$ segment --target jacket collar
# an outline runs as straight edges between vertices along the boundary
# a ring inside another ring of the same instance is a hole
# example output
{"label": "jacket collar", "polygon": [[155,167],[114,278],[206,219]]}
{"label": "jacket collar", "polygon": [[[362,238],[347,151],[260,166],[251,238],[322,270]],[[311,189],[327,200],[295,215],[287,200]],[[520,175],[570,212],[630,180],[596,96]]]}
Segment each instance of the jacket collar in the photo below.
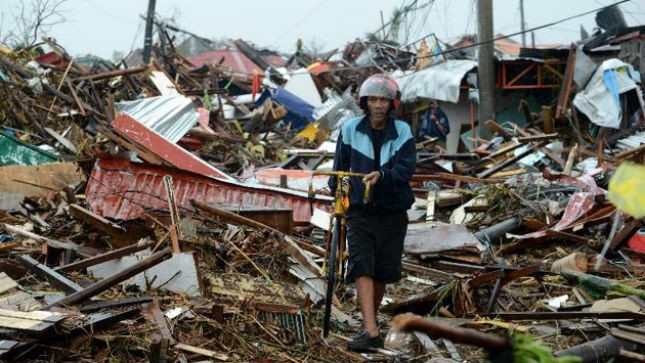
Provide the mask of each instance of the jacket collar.
{"label": "jacket collar", "polygon": [[[387,116],[387,121],[385,129],[385,140],[395,139],[399,136],[395,126],[395,119],[390,111]],[[370,127],[369,118],[368,116],[364,116],[361,121],[357,124],[356,130],[367,135],[371,135]]]}

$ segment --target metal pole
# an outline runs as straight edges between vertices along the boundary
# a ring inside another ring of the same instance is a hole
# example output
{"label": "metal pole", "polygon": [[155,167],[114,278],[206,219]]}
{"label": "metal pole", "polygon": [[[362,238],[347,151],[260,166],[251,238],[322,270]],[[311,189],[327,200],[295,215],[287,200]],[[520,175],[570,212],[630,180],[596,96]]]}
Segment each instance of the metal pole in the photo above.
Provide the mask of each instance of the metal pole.
{"label": "metal pole", "polygon": [[526,35],[525,31],[526,27],[525,26],[524,5],[524,0],[520,0],[520,7],[521,23],[521,27],[522,35],[521,33],[522,39],[522,47],[526,49]]}
{"label": "metal pole", "polygon": [[479,137],[488,138],[493,134],[484,124],[485,120],[495,119],[495,74],[494,53],[493,32],[493,19],[492,0],[477,0],[478,24],[478,42],[480,42],[478,56],[478,82],[480,99],[478,117],[479,121],[478,125]]}
{"label": "metal pole", "polygon": [[143,59],[144,64],[148,64],[150,62],[151,54],[152,39],[153,23],[154,16],[156,3],[156,0],[148,0],[148,11],[146,20],[146,24],[144,40]]}

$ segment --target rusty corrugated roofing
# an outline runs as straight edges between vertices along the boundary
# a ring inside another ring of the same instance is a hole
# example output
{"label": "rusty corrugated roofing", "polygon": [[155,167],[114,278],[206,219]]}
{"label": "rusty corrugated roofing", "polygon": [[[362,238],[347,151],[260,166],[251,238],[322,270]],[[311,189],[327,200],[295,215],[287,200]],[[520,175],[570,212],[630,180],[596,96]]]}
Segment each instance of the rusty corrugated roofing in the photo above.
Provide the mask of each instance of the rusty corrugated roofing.
{"label": "rusty corrugated roofing", "polygon": [[[92,210],[99,215],[112,219],[129,220],[142,217],[146,210],[167,209],[168,205],[163,179],[165,175],[172,175],[176,201],[181,208],[191,209],[190,200],[194,199],[210,205],[243,209],[263,207],[292,209],[295,222],[310,222],[310,208],[306,193],[272,187],[231,182],[207,177],[162,166],[134,163],[126,159],[102,158],[96,162],[86,186],[87,201]],[[314,207],[328,211],[331,198],[318,196],[314,203]]]}

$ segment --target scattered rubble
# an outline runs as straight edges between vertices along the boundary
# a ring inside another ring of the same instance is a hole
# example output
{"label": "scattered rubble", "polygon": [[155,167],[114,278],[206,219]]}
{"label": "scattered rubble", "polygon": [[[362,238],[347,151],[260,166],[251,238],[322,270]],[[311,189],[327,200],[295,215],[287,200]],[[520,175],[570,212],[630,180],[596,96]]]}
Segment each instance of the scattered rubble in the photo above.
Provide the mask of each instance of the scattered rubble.
{"label": "scattered rubble", "polygon": [[[496,60],[502,75],[499,91],[505,97],[496,119],[474,124],[476,99],[468,97],[477,63],[456,49],[428,63],[421,54],[376,41],[357,41],[348,45],[340,60],[314,59],[300,51],[288,59],[267,53],[240,39],[233,42],[238,51],[213,49],[201,55],[181,55],[166,43],[150,64],[79,63],[52,40],[45,40],[51,51],[38,57],[9,50],[0,52],[0,326],[0,359],[11,361],[233,362],[380,361],[396,362],[483,361],[491,348],[506,349],[517,332],[534,338],[558,357],[576,355],[584,362],[645,361],[645,240],[644,236],[645,116],[642,87],[645,26],[624,29],[605,42],[621,49],[600,52],[596,40],[566,49],[519,49]],[[332,336],[326,341],[320,336],[321,302],[325,289],[321,271],[330,201],[325,178],[312,177],[312,170],[329,168],[339,124],[361,113],[354,101],[355,88],[370,73],[385,70],[399,78],[404,101],[398,112],[415,129],[429,99],[440,100],[454,126],[444,149],[435,139],[418,140],[418,168],[412,182],[417,200],[410,212],[401,282],[388,287],[380,326],[388,333],[385,350],[361,355],[345,350],[346,340],[360,329],[352,286],[339,286],[334,304]],[[399,312],[425,316],[412,318],[415,333],[388,328],[387,323]],[[242,57],[249,61],[236,70],[228,57]],[[313,178],[316,194],[313,200],[308,197],[307,184]],[[475,347],[464,332],[489,343]],[[478,136],[484,127],[492,137]],[[638,43],[641,54],[630,53]],[[437,328],[445,333],[425,335]],[[541,71],[553,76],[542,80]]]}

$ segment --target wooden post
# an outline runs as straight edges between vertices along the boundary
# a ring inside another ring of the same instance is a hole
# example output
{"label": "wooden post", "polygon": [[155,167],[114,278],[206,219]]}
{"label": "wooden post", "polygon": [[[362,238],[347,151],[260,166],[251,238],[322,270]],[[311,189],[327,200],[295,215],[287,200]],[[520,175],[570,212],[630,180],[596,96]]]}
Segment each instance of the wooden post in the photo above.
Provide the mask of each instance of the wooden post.
{"label": "wooden post", "polygon": [[171,224],[170,233],[173,253],[180,253],[179,240],[180,231],[179,228],[179,214],[177,205],[175,199],[174,194],[173,181],[171,175],[166,175],[163,180],[166,191],[172,226]]}

